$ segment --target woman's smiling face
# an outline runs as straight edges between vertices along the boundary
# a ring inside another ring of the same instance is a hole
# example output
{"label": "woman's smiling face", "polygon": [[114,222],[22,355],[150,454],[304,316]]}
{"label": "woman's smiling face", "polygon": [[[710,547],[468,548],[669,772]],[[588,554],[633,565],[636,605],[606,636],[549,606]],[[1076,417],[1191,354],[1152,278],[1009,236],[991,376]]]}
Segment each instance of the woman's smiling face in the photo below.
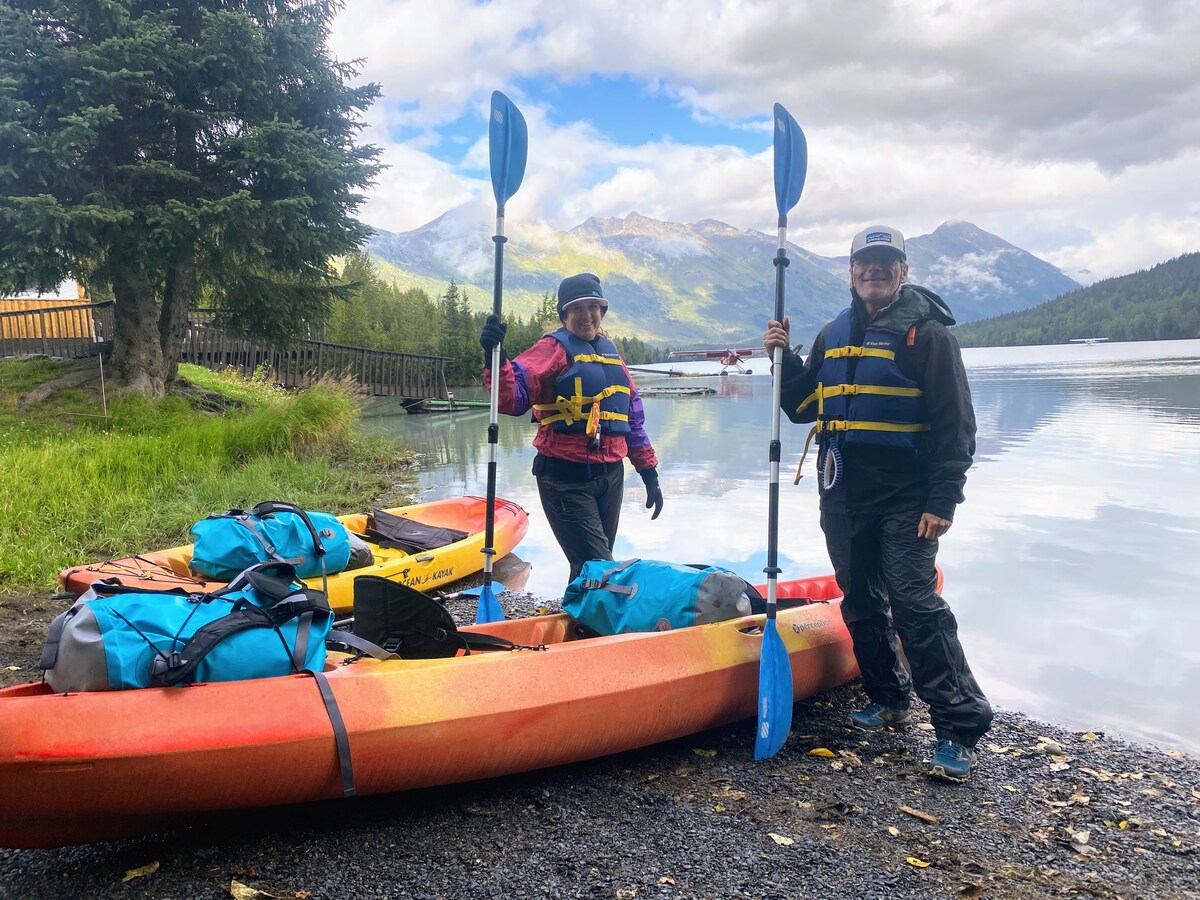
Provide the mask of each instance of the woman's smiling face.
{"label": "woman's smiling face", "polygon": [[564,324],[567,330],[582,340],[590,342],[595,339],[599,331],[604,312],[607,307],[603,300],[592,298],[586,298],[570,302],[564,309]]}

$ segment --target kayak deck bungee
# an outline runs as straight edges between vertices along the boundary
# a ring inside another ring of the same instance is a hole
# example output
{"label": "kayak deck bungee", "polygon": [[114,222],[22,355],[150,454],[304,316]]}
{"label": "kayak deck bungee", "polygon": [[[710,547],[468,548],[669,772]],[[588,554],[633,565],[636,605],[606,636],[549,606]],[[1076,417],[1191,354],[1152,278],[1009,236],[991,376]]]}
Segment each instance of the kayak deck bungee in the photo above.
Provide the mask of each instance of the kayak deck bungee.
{"label": "kayak deck bungee", "polygon": [[[465,496],[385,510],[389,513],[427,525],[467,531],[467,538],[438,548],[413,552],[368,542],[376,559],[372,565],[328,575],[329,602],[337,613],[350,613],[353,602],[353,579],[360,575],[377,575],[425,592],[482,571],[486,498]],[[122,584],[143,588],[210,592],[222,588],[225,582],[200,576],[189,569],[193,549],[191,544],[63,570],[58,577],[66,590],[79,596],[96,580],[116,578]],[[516,548],[528,530],[528,515],[520,505],[497,497],[495,513],[495,547],[498,559]],[[350,532],[363,536],[367,527],[366,514],[352,514],[338,517]],[[311,587],[323,590],[322,579],[319,575],[306,580]]]}
{"label": "kayak deck bungee", "polygon": [[[676,630],[586,638],[566,613],[465,627],[537,649],[485,652],[443,659],[382,661],[330,652],[324,672],[345,725],[355,793],[363,795],[477,780],[589,759],[684,736],[754,715],[764,616],[758,615]],[[314,677],[304,674],[265,679],[103,693],[57,694],[41,683],[0,690],[0,796],[6,797],[0,818],[0,847],[47,847],[120,838],[178,825],[184,814],[339,798],[346,793],[333,728]],[[840,593],[832,575],[780,583],[780,597],[806,596],[817,602],[779,610],[777,624],[792,665],[794,697],[801,698],[837,686],[857,674],[851,642],[840,615]]]}

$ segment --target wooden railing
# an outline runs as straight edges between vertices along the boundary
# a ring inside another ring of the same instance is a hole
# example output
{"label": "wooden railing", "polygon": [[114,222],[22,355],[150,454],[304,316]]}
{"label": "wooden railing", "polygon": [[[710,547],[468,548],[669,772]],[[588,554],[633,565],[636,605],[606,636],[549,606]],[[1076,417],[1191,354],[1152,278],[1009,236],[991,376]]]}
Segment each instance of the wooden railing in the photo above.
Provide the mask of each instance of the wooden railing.
{"label": "wooden railing", "polygon": [[298,341],[290,350],[278,351],[253,341],[232,338],[214,326],[191,323],[188,327],[180,360],[215,370],[232,368],[248,376],[262,373],[286,387],[307,387],[326,375],[349,376],[368,389],[373,395],[409,398],[447,398],[447,389],[444,373],[448,358],[375,350],[314,340]]}
{"label": "wooden railing", "polygon": [[[38,354],[66,358],[86,358],[111,350],[114,329],[114,301],[87,304],[71,303],[60,306],[41,308],[19,308],[20,301],[4,300],[0,310],[0,357]],[[18,308],[4,309],[7,305]]]}
{"label": "wooden railing", "polygon": [[[188,324],[179,359],[214,370],[232,368],[245,375],[264,374],[286,387],[307,387],[326,375],[352,378],[375,395],[419,399],[447,399],[445,371],[449,358],[369,349],[314,340],[301,340],[289,349],[280,351],[260,342],[233,338],[204,320],[210,317],[200,310],[198,315]],[[66,358],[84,358],[111,351],[114,328],[114,301],[98,303],[0,312],[0,357],[37,354]]]}

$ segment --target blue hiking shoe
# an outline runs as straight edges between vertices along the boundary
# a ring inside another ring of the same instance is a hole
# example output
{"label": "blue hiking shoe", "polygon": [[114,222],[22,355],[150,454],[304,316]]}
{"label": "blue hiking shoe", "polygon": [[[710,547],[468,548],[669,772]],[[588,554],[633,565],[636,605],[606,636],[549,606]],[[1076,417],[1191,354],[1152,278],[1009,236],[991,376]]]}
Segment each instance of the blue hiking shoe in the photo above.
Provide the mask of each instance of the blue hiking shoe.
{"label": "blue hiking shoe", "polygon": [[960,783],[967,781],[976,762],[976,755],[974,751],[960,743],[947,739],[938,740],[936,751],[931,760],[928,771],[929,776]]}
{"label": "blue hiking shoe", "polygon": [[861,730],[870,731],[879,731],[887,727],[905,727],[911,723],[911,715],[908,709],[889,708],[879,703],[872,703],[860,711],[850,713],[849,719],[852,726]]}

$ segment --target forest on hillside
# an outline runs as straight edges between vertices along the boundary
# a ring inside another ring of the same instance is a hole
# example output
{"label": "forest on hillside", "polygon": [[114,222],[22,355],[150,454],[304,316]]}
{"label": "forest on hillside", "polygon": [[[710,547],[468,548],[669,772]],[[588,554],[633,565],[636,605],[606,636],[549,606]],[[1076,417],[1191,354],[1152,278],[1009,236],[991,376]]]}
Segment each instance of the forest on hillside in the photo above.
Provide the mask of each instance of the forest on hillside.
{"label": "forest on hillside", "polygon": [[1103,280],[1088,287],[1065,294],[1029,309],[957,326],[952,330],[962,347],[1034,345],[1060,343],[1076,339],[1100,337],[1115,341],[1138,341],[1200,338],[1200,253],[1189,253],[1137,273]]}
{"label": "forest on hillside", "polygon": [[[377,265],[367,254],[357,253],[348,257],[342,276],[349,289],[347,301],[336,304],[325,331],[326,340],[334,343],[414,354],[449,357],[445,378],[452,385],[478,384],[482,381],[483,351],[477,339],[489,313],[471,311],[467,292],[452,280],[444,293],[434,298],[419,288],[402,289],[381,277]],[[504,319],[508,328],[503,348],[511,359],[559,325],[555,297],[549,290],[543,294],[538,310],[527,319],[506,313]],[[612,337],[628,366],[665,361],[668,351],[664,348],[650,347],[637,338]]]}

